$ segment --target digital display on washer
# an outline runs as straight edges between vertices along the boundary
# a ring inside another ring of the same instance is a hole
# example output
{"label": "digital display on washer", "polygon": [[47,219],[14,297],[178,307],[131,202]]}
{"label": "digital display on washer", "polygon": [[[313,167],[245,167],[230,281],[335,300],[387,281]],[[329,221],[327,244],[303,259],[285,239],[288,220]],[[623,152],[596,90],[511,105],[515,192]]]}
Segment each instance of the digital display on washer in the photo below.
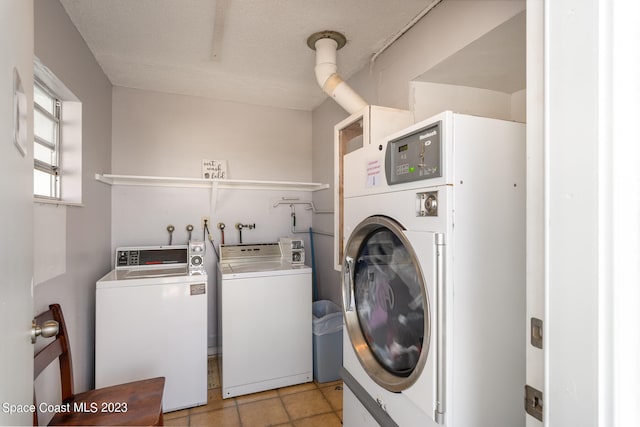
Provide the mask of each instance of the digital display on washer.
{"label": "digital display on washer", "polygon": [[162,249],[149,249],[127,250],[119,250],[117,253],[117,267],[155,265],[178,264],[183,264],[187,263],[187,248],[180,248],[170,249],[164,248]]}
{"label": "digital display on washer", "polygon": [[385,171],[388,184],[391,185],[433,178],[442,177],[442,122],[438,121],[408,134],[391,140],[387,145],[385,160]]}

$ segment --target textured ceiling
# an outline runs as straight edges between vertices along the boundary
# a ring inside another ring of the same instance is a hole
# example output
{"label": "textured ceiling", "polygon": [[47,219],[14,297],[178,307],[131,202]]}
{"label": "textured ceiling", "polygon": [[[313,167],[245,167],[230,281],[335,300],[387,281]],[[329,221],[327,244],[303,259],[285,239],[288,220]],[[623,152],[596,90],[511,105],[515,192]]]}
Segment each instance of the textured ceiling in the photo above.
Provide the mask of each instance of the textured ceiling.
{"label": "textured ceiling", "polygon": [[315,53],[306,46],[306,38],[316,31],[335,30],[347,35],[348,44],[338,52],[338,71],[345,80],[368,63],[371,56],[393,35],[430,4],[432,0],[141,0],[60,0],[64,7],[113,85],[179,94],[200,96],[239,102],[305,110],[311,110],[326,98],[315,81],[314,70]]}

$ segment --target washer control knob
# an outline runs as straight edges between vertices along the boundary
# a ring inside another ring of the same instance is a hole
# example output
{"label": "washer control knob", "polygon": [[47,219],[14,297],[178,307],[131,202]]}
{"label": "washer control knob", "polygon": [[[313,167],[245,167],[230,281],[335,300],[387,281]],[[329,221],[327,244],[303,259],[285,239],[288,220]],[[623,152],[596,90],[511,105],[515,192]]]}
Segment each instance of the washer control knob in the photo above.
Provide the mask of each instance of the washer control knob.
{"label": "washer control knob", "polygon": [[437,214],[437,208],[438,204],[437,199],[435,195],[431,194],[427,198],[425,202],[425,209],[428,215],[432,215]]}
{"label": "washer control knob", "polygon": [[438,216],[438,201],[437,192],[426,192],[422,193],[416,193],[416,216],[421,217],[425,217]]}

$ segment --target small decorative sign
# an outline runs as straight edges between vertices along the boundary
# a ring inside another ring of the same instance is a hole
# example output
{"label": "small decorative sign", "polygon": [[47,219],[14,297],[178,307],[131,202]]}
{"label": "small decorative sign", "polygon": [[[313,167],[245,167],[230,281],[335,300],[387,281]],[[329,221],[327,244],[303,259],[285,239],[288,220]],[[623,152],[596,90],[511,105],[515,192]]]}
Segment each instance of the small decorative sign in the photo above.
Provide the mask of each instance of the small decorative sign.
{"label": "small decorative sign", "polygon": [[227,160],[202,160],[202,179],[227,179]]}

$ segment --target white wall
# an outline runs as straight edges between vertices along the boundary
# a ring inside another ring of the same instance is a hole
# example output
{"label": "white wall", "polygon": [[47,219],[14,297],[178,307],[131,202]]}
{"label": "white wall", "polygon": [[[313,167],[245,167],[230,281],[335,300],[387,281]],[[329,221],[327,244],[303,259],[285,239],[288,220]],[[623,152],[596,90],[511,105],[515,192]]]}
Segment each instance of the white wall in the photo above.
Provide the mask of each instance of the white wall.
{"label": "white wall", "polygon": [[410,81],[415,80],[431,68],[485,34],[524,10],[525,0],[469,1],[446,0],[437,6],[410,30],[378,57],[372,69],[367,65],[355,76],[349,79],[349,83],[364,96],[367,101],[372,104],[405,109],[412,109],[410,103]]}
{"label": "white wall", "polygon": [[303,111],[256,106],[189,96],[166,94],[119,87],[113,87],[113,134],[112,173],[119,174],[192,177],[200,177],[202,159],[227,160],[229,178],[292,181],[311,181],[311,113]]}
{"label": "white wall", "polygon": [[[265,107],[187,96],[167,94],[116,87],[113,91],[113,145],[112,172],[117,174],[200,178],[202,160],[228,160],[228,179],[311,182],[311,112]],[[188,223],[196,227],[191,238],[202,239],[201,217],[210,217],[212,225],[210,229],[216,244],[221,243],[221,235],[216,226],[220,221],[225,224],[225,244],[239,244],[239,235],[234,226],[238,223],[257,225],[253,230],[243,229],[243,243],[275,242],[280,237],[292,235],[291,210],[288,205],[272,206],[283,197],[312,201],[311,193],[299,191],[241,190],[219,189],[212,204],[211,191],[207,189],[129,186],[115,186],[112,193],[112,255],[118,246],[137,245],[160,245],[169,243],[168,224],[174,225],[173,244],[185,244],[188,238],[186,227]],[[209,342],[210,352],[216,347],[215,294],[216,265],[214,251],[207,244],[206,266],[209,277]],[[307,230],[311,224],[311,213],[302,206],[296,206],[296,229],[303,232],[296,237],[305,239],[310,264],[310,250]]]}
{"label": "white wall", "polygon": [[[414,81],[432,67],[498,26],[525,10],[525,0],[481,1],[466,1],[444,0],[389,48],[379,56],[373,66],[366,66],[354,76],[348,79],[348,84],[370,104],[416,111],[416,119],[425,118],[434,110],[454,109],[458,111],[462,109],[478,114],[488,111],[513,120],[524,121],[526,108],[524,92],[509,94],[466,88],[445,89],[449,100],[430,101],[425,97],[434,90],[441,95],[445,86]],[[349,115],[332,100],[328,99],[313,112],[313,180],[319,180],[333,175],[333,126]],[[318,275],[319,295],[340,304],[339,274],[326,271],[322,270]],[[317,259],[332,259],[333,250],[324,237],[318,237]],[[313,228],[333,230],[332,217],[315,216]],[[325,209],[333,209],[333,202],[323,194],[315,194],[314,201]],[[338,67],[341,59],[338,52]],[[482,105],[489,99],[488,105]]]}
{"label": "white wall", "polygon": [[526,91],[522,90],[512,94],[484,89],[454,85],[426,82],[410,82],[410,104],[414,113],[415,122],[428,118],[445,110],[452,110],[460,113],[500,119],[524,122],[526,118],[525,110]]}
{"label": "white wall", "polygon": [[640,389],[640,366],[637,359],[640,354],[640,337],[637,327],[640,323],[640,265],[640,171],[636,162],[640,157],[640,146],[637,141],[637,119],[640,115],[640,58],[636,55],[629,55],[635,48],[640,40],[640,3],[627,1],[622,8],[608,2],[603,9],[607,12],[603,35],[605,43],[605,65],[611,59],[611,73],[603,78],[603,86],[608,89],[611,102],[609,137],[601,141],[601,149],[610,162],[611,178],[610,184],[611,208],[607,220],[611,236],[609,257],[612,287],[605,281],[600,286],[606,290],[602,293],[611,297],[610,317],[612,334],[601,340],[601,348],[610,349],[611,359],[603,361],[610,367],[603,374],[613,376],[609,387],[600,385],[600,409],[602,423],[620,427],[631,425],[640,425]]}
{"label": "white wall", "polygon": [[[95,281],[109,271],[110,261],[111,211],[110,188],[94,180],[94,172],[109,170],[111,158],[111,85],[75,27],[57,0],[36,0],[34,6],[35,32],[35,54],[73,93],[82,103],[83,118],[82,129],[83,142],[82,159],[83,164],[82,173],[83,207],[59,208],[66,209],[66,232],[57,238],[66,240],[59,248],[65,248],[66,267],[63,273],[36,286],[34,293],[34,310],[41,313],[50,303],[59,302],[62,306],[68,326],[73,355],[75,381],[78,392],[93,387]],[[42,235],[35,236],[36,244],[52,239],[45,228]],[[47,213],[47,209],[37,209],[35,214]]]}

